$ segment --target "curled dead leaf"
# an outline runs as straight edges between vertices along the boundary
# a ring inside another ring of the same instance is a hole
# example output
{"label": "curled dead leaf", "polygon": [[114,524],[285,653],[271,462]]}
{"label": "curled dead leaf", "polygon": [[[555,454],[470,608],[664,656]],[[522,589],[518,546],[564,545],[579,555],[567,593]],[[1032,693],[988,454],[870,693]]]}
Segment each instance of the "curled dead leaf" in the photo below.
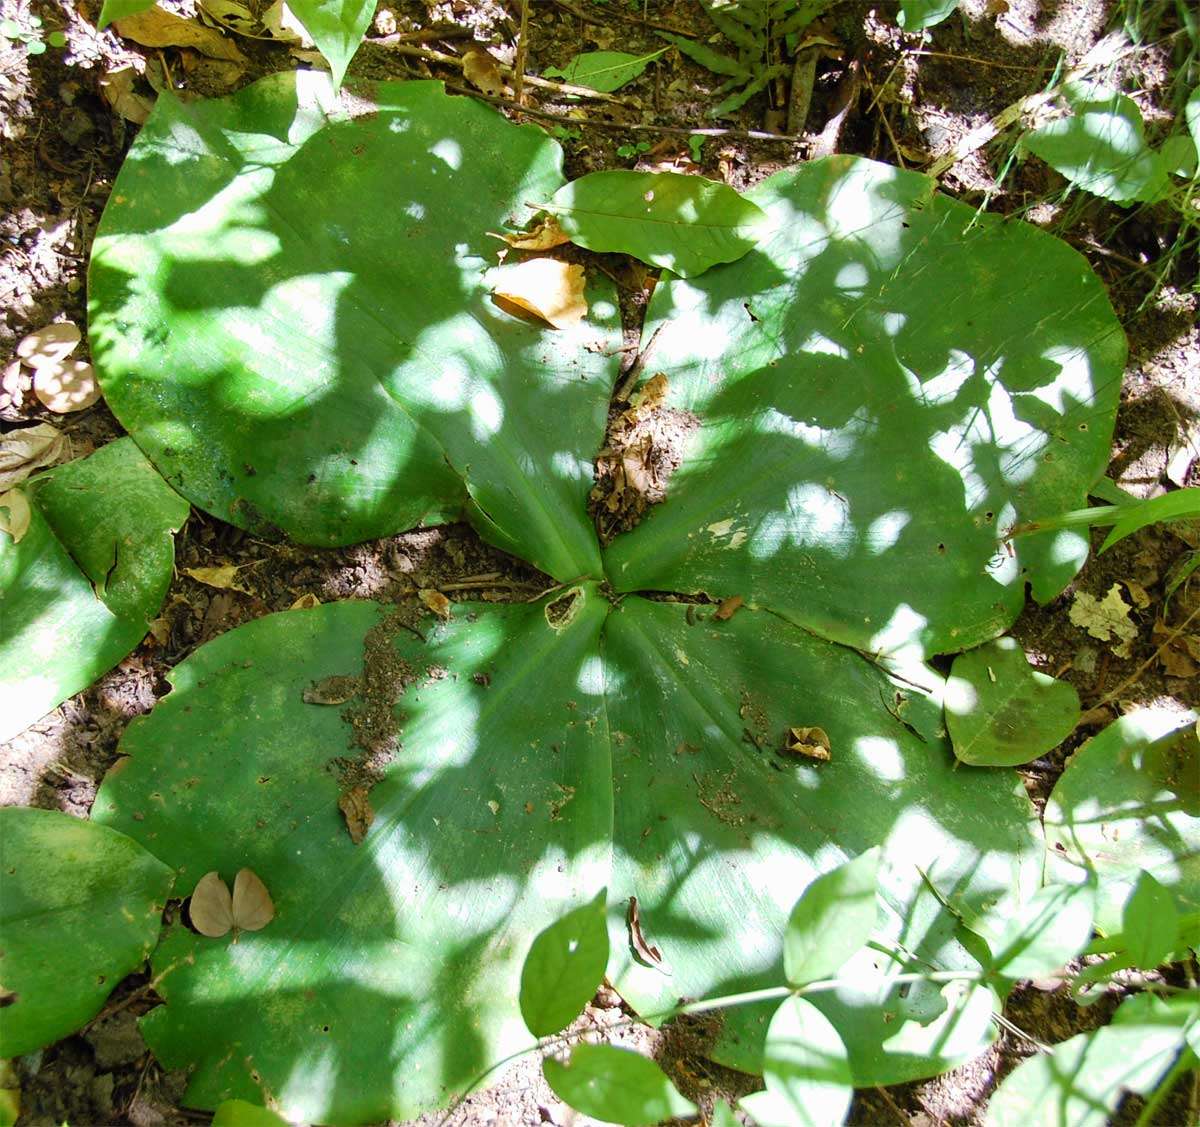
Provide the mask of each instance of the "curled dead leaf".
{"label": "curled dead leaf", "polygon": [[312,609],[321,605],[318,597],[310,592],[300,596],[290,605],[289,609],[293,610]]}
{"label": "curled dead leaf", "polygon": [[112,109],[123,118],[139,125],[144,124],[155,104],[155,98],[138,93],[136,89],[137,73],[133,67],[124,67],[107,73],[100,78],[101,93]]}
{"label": "curled dead leaf", "polygon": [[83,410],[95,404],[102,394],[91,364],[80,360],[65,359],[55,364],[42,364],[35,369],[33,386],[36,397],[49,410],[57,414],[67,414]]}
{"label": "curled dead leaf", "polygon": [[651,412],[661,407],[665,401],[669,386],[668,378],[664,373],[658,372],[637,389],[632,395],[630,401],[630,410],[637,411],[641,415]]}
{"label": "curled dead leaf", "polygon": [[722,621],[729,620],[744,603],[743,597],[735,595],[721,600],[717,610],[712,614],[714,619]]}
{"label": "curled dead leaf", "polygon": [[27,478],[32,472],[43,467],[55,464],[66,457],[69,449],[67,437],[50,424],[42,423],[34,426],[12,431],[0,436],[0,493],[4,493]]}
{"label": "curled dead leaf", "polygon": [[562,329],[578,323],[586,314],[588,308],[584,294],[584,271],[582,267],[552,258],[534,258],[521,263],[501,267],[496,270],[493,297],[497,304],[508,312],[514,312],[510,307],[531,314],[555,328]]}
{"label": "curled dead leaf", "polygon": [[630,944],[635,954],[640,960],[648,965],[660,968],[664,968],[664,959],[660,948],[648,941],[643,930],[640,916],[640,912],[636,895],[629,897],[627,920],[630,936]]}
{"label": "curled dead leaf", "polygon": [[365,787],[357,786],[343,793],[338,800],[338,806],[344,817],[349,834],[353,843],[357,845],[363,841],[374,819],[374,813],[369,801],[369,792]]}
{"label": "curled dead leaf", "polygon": [[821,762],[828,762],[831,758],[831,746],[828,734],[820,727],[813,726],[809,727],[790,727],[785,738],[783,751],[788,754],[801,756]]}
{"label": "curled dead leaf", "polygon": [[473,46],[466,51],[462,57],[462,70],[464,78],[483,93],[492,96],[503,96],[507,91],[496,60],[483,47]]}
{"label": "curled dead leaf", "polygon": [[1128,618],[1132,608],[1122,598],[1119,584],[1114,582],[1102,601],[1085,592],[1077,593],[1069,611],[1069,618],[1072,623],[1085,629],[1088,634],[1103,641],[1111,641],[1113,653],[1126,659],[1132,655],[1132,646],[1137,637],[1137,626]]}
{"label": "curled dead leaf", "polygon": [[238,565],[229,564],[212,567],[183,568],[184,574],[197,581],[211,587],[222,590],[234,590],[244,594],[253,593],[236,581],[238,573],[242,570],[257,566],[262,561],[256,561],[248,564]]}
{"label": "curled dead leaf", "polygon": [[12,536],[14,543],[19,543],[28,530],[31,518],[31,510],[27,499],[20,490],[11,490],[0,495],[0,530]]}
{"label": "curled dead leaf", "polygon": [[303,703],[329,706],[340,705],[348,701],[358,694],[360,686],[358,678],[344,675],[334,675],[312,683],[302,694]]}
{"label": "curled dead leaf", "polygon": [[71,322],[55,322],[26,335],[17,345],[17,356],[28,366],[36,369],[44,366],[61,364],[74,350],[82,340],[80,330]]}
{"label": "curled dead leaf", "polygon": [[423,588],[418,591],[418,595],[422,603],[431,611],[446,621],[451,617],[451,602],[445,595],[435,589]]}
{"label": "curled dead leaf", "polygon": [[531,251],[545,251],[570,242],[569,238],[561,228],[555,216],[546,214],[533,228],[519,234],[504,234],[500,236],[509,246],[517,249]]}
{"label": "curled dead leaf", "polygon": [[210,57],[245,63],[245,57],[237,47],[214,29],[181,17],[158,7],[152,7],[114,21],[113,26],[122,37],[148,47],[190,47]]}

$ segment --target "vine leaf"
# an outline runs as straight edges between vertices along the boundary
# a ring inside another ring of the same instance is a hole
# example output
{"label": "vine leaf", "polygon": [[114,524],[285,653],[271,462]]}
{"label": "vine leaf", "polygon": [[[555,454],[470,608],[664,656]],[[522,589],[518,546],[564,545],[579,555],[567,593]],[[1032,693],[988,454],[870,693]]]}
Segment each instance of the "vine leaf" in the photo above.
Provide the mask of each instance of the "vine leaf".
{"label": "vine leaf", "polygon": [[604,1044],[581,1044],[574,1046],[565,1064],[549,1057],[543,1063],[543,1072],[552,1090],[572,1108],[603,1121],[634,1127],[650,1127],[664,1120],[697,1115],[698,1109],[694,1102],[682,1097],[657,1063],[631,1050]]}

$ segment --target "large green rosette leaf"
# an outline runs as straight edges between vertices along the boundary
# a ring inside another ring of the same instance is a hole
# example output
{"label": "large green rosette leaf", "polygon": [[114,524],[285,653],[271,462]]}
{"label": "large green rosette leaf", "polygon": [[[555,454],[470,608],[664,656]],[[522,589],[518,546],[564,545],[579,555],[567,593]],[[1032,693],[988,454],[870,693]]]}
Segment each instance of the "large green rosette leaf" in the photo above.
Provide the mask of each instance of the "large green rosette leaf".
{"label": "large green rosette leaf", "polygon": [[[262,877],[274,901],[277,916],[263,930],[213,941],[177,923],[167,930],[153,962],[165,1003],[142,1021],[147,1042],[166,1067],[193,1067],[185,1103],[210,1109],[229,1097],[270,1104],[296,1121],[346,1124],[401,1119],[446,1102],[496,1060],[531,1041],[517,1008],[521,965],[533,935],[604,884],[611,833],[611,785],[596,646],[606,604],[592,593],[578,594],[556,629],[540,605],[456,610],[457,621],[429,629],[427,646],[374,603],[350,602],[265,617],[211,641],[173,671],[174,689],[146,719],[132,724],[120,746],[130,756],[113,767],[98,796],[93,815],[141,841],[177,871],[177,887],[187,894],[210,869],[231,878],[244,865]],[[348,760],[369,758],[361,747],[350,747],[342,710],[303,702],[312,681],[364,673],[364,652],[372,682],[399,692],[400,746],[392,760],[372,741],[380,779],[369,792],[375,818],[361,844],[353,845],[338,806]]]}
{"label": "large green rosette leaf", "polygon": [[438,82],[362,84],[333,95],[327,76],[288,72],[263,79],[232,97],[183,105],[163,97],[122,167],[97,235],[89,275],[91,344],[106,398],[114,412],[171,483],[200,508],[259,533],[282,530],[303,543],[346,544],[453,517],[469,504],[482,535],[565,581],[599,573],[599,551],[585,514],[592,455],[601,443],[619,344],[615,297],[603,279],[592,288],[589,319],[556,332],[514,318],[491,303],[487,268],[500,244],[487,232],[520,225],[563,184],[560,148],[536,126],[515,126],[474,100],[448,97]]}
{"label": "large green rosette leaf", "polygon": [[144,963],[158,939],[163,908],[173,880],[171,872],[137,843],[116,831],[54,811],[12,807],[0,810],[0,1048],[0,1059],[21,1056],[76,1031],[95,1015],[120,979]]}
{"label": "large green rosette leaf", "polygon": [[[228,878],[244,865],[262,876],[276,903],[276,920],[237,942],[206,940],[175,924],[154,959],[166,1003],[143,1022],[150,1046],[171,1067],[194,1066],[187,1103],[208,1108],[225,1099],[276,1100],[289,1117],[349,1124],[410,1115],[445,1102],[489,1065],[530,1040],[519,1015],[520,966],[535,936],[552,920],[610,887],[611,977],[643,1013],[667,1008],[678,998],[783,982],[782,935],[790,907],[812,877],[880,843],[885,920],[875,937],[893,956],[870,948],[846,966],[847,987],[817,1002],[846,1041],[856,1082],[876,1083],[922,1075],[987,1044],[993,996],[982,988],[955,998],[916,986],[904,998],[888,978],[906,969],[975,967],[953,938],[956,922],[924,885],[918,865],[941,891],[977,908],[1033,890],[1043,854],[1030,805],[1012,774],[955,772],[948,745],[924,743],[892,716],[893,685],[867,660],[766,613],[741,612],[732,622],[689,626],[683,607],[628,597],[615,609],[589,585],[552,597],[548,606],[457,606],[453,623],[431,627],[426,645],[373,603],[346,603],[267,617],[210,642],[174,672],[174,691],[124,737],[124,759],[101,787],[95,816],[139,839],[176,869],[181,890],[213,868]],[[362,758],[359,704],[326,708],[302,701],[310,682],[362,673],[365,653],[376,684],[395,685],[400,747],[369,794],[376,817],[361,845],[354,846],[337,810],[348,760]],[[740,1010],[729,1013],[717,1055],[744,1068],[759,1066],[766,1020]],[[831,764],[796,766],[774,752],[788,724],[824,725],[835,748]],[[670,963],[669,973],[635,963],[624,918],[628,896],[639,896],[645,926]],[[393,645],[401,663],[380,662]]]}
{"label": "large green rosette leaf", "polygon": [[129,438],[107,444],[88,458],[64,464],[29,481],[20,490],[30,505],[30,525],[20,540],[0,530],[0,741],[16,734],[67,698],[85,688],[129,654],[145,636],[171,582],[174,560],[173,534],[186,520],[189,506],[162,479]]}
{"label": "large green rosette leaf", "polygon": [[[928,886],[975,906],[1025,898],[1038,886],[1042,848],[1033,811],[1017,778],[1009,772],[961,772],[946,741],[926,743],[895,718],[893,687],[876,667],[847,648],[829,644],[766,612],[739,611],[730,621],[689,624],[683,606],[627,598],[606,625],[607,713],[613,740],[614,852],[610,896],[618,902],[636,894],[643,926],[668,963],[669,975],[636,959],[621,921],[612,936],[614,986],[643,1014],[668,1009],[678,997],[711,997],[783,983],[782,935],[793,904],[814,877],[879,844],[882,923],[874,939],[897,956],[866,948],[841,968],[845,987],[810,998],[839,1029],[857,1086],[887,1084],[929,1075],[978,1052],[989,1040],[990,992],[932,985],[889,986],[889,977],[902,972],[976,967],[954,937],[956,923]],[[729,1009],[714,1056],[750,1072],[758,1069],[771,1006]],[[780,755],[789,727],[824,728],[832,748],[828,764]]]}
{"label": "large green rosette leaf", "polygon": [[655,342],[647,364],[670,377],[669,406],[693,411],[700,419],[663,504],[606,550],[606,571],[619,590],[657,589],[743,596],[827,637],[873,652],[917,655],[961,650],[1002,633],[1023,606],[1025,580],[1041,600],[1059,592],[1087,556],[1086,537],[1066,530],[1002,543],[1013,522],[1077,508],[1106,463],[1125,350],[1124,337],[1100,284],[1080,254],[1031,226],[999,219],[937,194],[931,179],[856,157],[834,157],[777,174],[749,194],[775,224],[748,256],[691,281],[670,279],[656,287],[643,339]]}

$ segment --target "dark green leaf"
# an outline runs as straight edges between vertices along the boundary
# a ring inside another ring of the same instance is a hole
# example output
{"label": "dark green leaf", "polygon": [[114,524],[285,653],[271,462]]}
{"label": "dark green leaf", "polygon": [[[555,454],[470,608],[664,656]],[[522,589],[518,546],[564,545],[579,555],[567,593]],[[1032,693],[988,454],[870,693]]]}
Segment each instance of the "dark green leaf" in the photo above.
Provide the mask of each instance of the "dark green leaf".
{"label": "dark green leaf", "polygon": [[792,910],[784,937],[784,962],[787,981],[794,986],[833,976],[838,969],[864,945],[877,924],[878,910],[876,895],[879,852],[872,848],[860,856],[819,877],[808,886]]}
{"label": "dark green leaf", "polygon": [[749,80],[752,76],[752,72],[748,67],[737,60],[715,51],[699,42],[669,33],[659,32],[660,36],[673,44],[685,55],[714,73],[727,75],[735,78]]}
{"label": "dark green leaf", "polygon": [[521,1012],[527,1027],[535,1036],[542,1037],[560,1031],[579,1015],[602,981],[608,961],[609,941],[606,920],[606,892],[602,890],[593,901],[571,911],[540,933],[531,946],[522,969],[520,995]]}
{"label": "dark green leaf", "polygon": [[1179,937],[1179,920],[1173,894],[1159,883],[1150,872],[1144,872],[1139,878],[1123,909],[1122,928],[1124,950],[1136,966],[1148,970],[1156,967],[1174,953]]}
{"label": "dark green leaf", "polygon": [[555,1094],[574,1109],[594,1118],[631,1127],[648,1127],[665,1119],[696,1115],[697,1106],[682,1096],[655,1062],[633,1051],[602,1044],[584,1044],[575,1045],[565,1065],[550,1057],[543,1062],[544,1076]]}
{"label": "dark green leaf", "polygon": [[1013,638],[1002,638],[956,657],[945,693],[946,722],[957,759],[974,766],[1011,766],[1026,763],[1053,749],[1072,732],[1080,717],[1079,697],[1073,686],[1032,669],[1018,643]]}
{"label": "dark green leaf", "polygon": [[216,1109],[211,1122],[211,1127],[288,1127],[287,1121],[267,1108],[238,1099],[223,1101]]}
{"label": "dark green leaf", "polygon": [[1167,138],[1161,146],[1160,155],[1167,169],[1171,174],[1188,180],[1195,175],[1197,170],[1197,147],[1190,137],[1180,133]]}
{"label": "dark green leaf", "polygon": [[142,965],[158,942],[163,908],[174,879],[170,870],[133,840],[114,830],[54,811],[9,807],[0,809],[0,931],[4,936],[0,965],[0,1058],[18,1057],[67,1036],[91,1020],[120,979]]}
{"label": "dark green leaf", "polygon": [[900,0],[900,10],[897,16],[897,24],[906,31],[912,33],[937,25],[946,19],[958,7],[958,0]]}
{"label": "dark green leaf", "polygon": [[112,22],[149,9],[155,6],[155,0],[104,0],[98,22],[98,28],[103,29]]}
{"label": "dark green leaf", "polygon": [[289,7],[330,65],[335,89],[341,85],[348,65],[358,48],[374,15],[376,5],[375,0],[290,0]]}
{"label": "dark green leaf", "polygon": [[584,86],[602,92],[611,92],[617,90],[642,74],[650,62],[660,57],[668,48],[640,56],[618,51],[600,51],[577,54],[562,68],[549,67],[543,72],[547,77],[557,76],[572,84]]}
{"label": "dark green leaf", "polygon": [[763,1127],[830,1127],[844,1122],[853,1097],[853,1080],[845,1048],[835,1027],[807,1000],[793,996],[782,1003],[771,1020],[767,1035],[763,1069],[766,1090],[743,1098],[739,1104]]}
{"label": "dark green leaf", "polygon": [[761,210],[726,185],[695,176],[672,173],[645,173],[621,170],[590,173],[560,189],[546,206],[575,243],[593,251],[622,252],[689,278],[717,264],[739,259],[754,247],[765,219]]}
{"label": "dark green leaf", "polygon": [[1156,522],[1193,519],[1200,515],[1200,487],[1190,487],[1173,491],[1135,504],[1122,509],[1112,529],[1101,546],[1101,553],[1119,541],[1144,527]]}

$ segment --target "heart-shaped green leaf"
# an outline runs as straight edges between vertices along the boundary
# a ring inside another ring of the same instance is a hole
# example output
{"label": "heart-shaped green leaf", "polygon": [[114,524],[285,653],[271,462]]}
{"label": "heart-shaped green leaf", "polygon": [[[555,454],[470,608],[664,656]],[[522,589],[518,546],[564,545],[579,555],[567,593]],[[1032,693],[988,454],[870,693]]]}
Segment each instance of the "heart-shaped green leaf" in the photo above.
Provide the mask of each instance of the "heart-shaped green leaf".
{"label": "heart-shaped green leaf", "polygon": [[74,1032],[95,1015],[116,984],[145,961],[158,940],[163,909],[174,878],[169,869],[125,834],[54,811],[10,807],[0,809],[0,1004],[0,1058],[19,1057]]}
{"label": "heart-shaped green leaf", "polygon": [[1139,878],[1123,909],[1122,929],[1125,951],[1135,966],[1153,970],[1175,951],[1179,936],[1179,923],[1174,896],[1156,880],[1150,872],[1143,872]]}
{"label": "heart-shaped green leaf", "polygon": [[784,938],[784,962],[787,981],[795,987],[832,975],[864,945],[877,924],[878,852],[873,849],[819,877],[808,886],[791,912]]}
{"label": "heart-shaped green leaf", "polygon": [[613,92],[642,74],[650,63],[667,51],[667,47],[649,54],[635,55],[618,51],[597,51],[577,54],[562,68],[549,67],[543,72],[547,77],[557,76],[572,84],[585,86],[601,92]]}
{"label": "heart-shaped green leaf", "polygon": [[590,173],[562,187],[544,207],[558,218],[560,226],[576,244],[595,251],[622,252],[686,277],[700,274],[716,264],[735,261],[753,249],[765,217],[759,208],[727,186],[701,177],[672,173],[643,173],[619,170]]}
{"label": "heart-shaped green leaf", "polygon": [[229,98],[191,103],[161,99],[124,165],[96,237],[89,277],[91,345],[108,404],[169,481],[198,506],[238,526],[318,544],[352,543],[469,511],[484,536],[563,580],[600,573],[597,544],[585,512],[593,453],[601,443],[620,342],[615,297],[604,279],[591,288],[589,320],[558,332],[517,319],[491,302],[486,270],[499,244],[487,232],[524,226],[535,205],[562,185],[560,148],[537,127],[513,125],[472,99],[448,97],[437,82],[380,83],[336,99],[324,75],[290,72],[268,77]]}
{"label": "heart-shaped green leaf", "polygon": [[106,445],[86,459],[66,463],[29,480],[18,492],[29,503],[29,526],[19,540],[0,530],[0,671],[0,741],[9,738],[112,668],[145,637],[150,620],[157,614],[171,580],[174,563],[173,532],[182,527],[190,508],[167,484],[128,438]]}
{"label": "heart-shaped green leaf", "polygon": [[695,1104],[681,1096],[659,1066],[653,1061],[633,1051],[608,1045],[582,1043],[574,1047],[565,1064],[550,1057],[544,1061],[543,1068],[546,1079],[556,1094],[573,1108],[597,1119],[630,1127],[652,1127],[663,1120],[696,1115],[697,1109]]}
{"label": "heart-shaped green leaf", "polygon": [[376,5],[373,0],[289,0],[289,7],[331,66],[334,88],[341,86],[348,65],[358,48],[373,18]]}
{"label": "heart-shaped green leaf", "polygon": [[606,921],[606,894],[602,891],[592,902],[573,910],[541,932],[535,939],[525,960],[521,975],[520,1006],[526,1025],[535,1036],[542,1037],[560,1031],[579,1015],[602,981],[608,963],[609,943]]}
{"label": "heart-shaped green leaf", "polygon": [[1015,638],[1001,638],[956,657],[944,696],[947,726],[958,759],[974,766],[1011,766],[1026,763],[1053,749],[1072,732],[1080,717],[1079,697],[1073,686],[1032,669]]}

